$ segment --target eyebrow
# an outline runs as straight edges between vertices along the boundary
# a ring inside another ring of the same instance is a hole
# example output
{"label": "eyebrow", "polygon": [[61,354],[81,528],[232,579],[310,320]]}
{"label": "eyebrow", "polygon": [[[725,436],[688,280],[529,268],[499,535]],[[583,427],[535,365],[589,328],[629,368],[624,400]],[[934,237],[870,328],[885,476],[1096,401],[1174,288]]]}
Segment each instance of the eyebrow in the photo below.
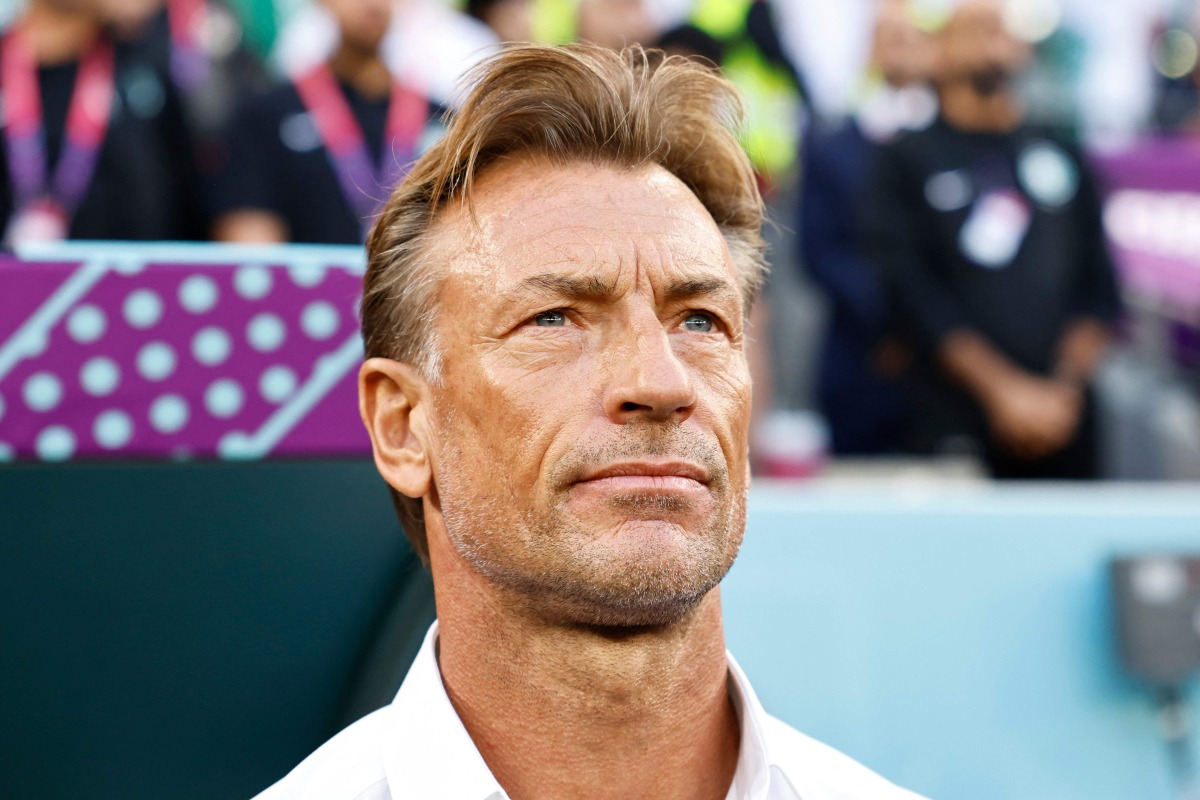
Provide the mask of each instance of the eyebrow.
{"label": "eyebrow", "polygon": [[[518,290],[533,290],[540,294],[547,294],[578,301],[597,301],[612,297],[616,292],[616,280],[608,281],[598,276],[568,276],[551,273],[543,273],[522,280]],[[664,293],[665,302],[672,303],[703,296],[715,296],[731,300],[740,299],[740,294],[725,280],[718,278],[694,278],[679,280],[671,283]]]}
{"label": "eyebrow", "polygon": [[700,278],[696,279],[687,279],[675,282],[670,285],[664,295],[666,302],[671,303],[703,296],[716,296],[725,299],[736,299],[740,297],[739,293],[729,285],[728,281],[717,278]]}
{"label": "eyebrow", "polygon": [[573,300],[600,300],[612,296],[616,291],[616,281],[606,281],[598,276],[568,276],[551,273],[544,273],[526,278],[520,285],[519,290],[531,289],[542,294],[549,294]]}

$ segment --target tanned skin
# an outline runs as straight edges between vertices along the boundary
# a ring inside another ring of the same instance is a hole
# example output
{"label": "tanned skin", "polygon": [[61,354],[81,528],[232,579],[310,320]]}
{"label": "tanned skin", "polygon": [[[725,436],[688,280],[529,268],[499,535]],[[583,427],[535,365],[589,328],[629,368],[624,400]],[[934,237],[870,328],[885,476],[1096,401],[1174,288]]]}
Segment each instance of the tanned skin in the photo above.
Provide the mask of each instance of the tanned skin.
{"label": "tanned skin", "polygon": [[443,265],[436,324],[443,365],[440,381],[431,381],[411,366],[380,358],[367,360],[360,375],[361,406],[382,476],[400,492],[423,500],[440,629],[439,665],[450,699],[488,766],[514,800],[569,800],[605,796],[662,800],[722,800],[736,771],[740,733],[730,696],[717,582],[732,563],[744,530],[751,397],[736,267],[711,217],[686,187],[658,166],[632,171],[589,165],[555,165],[520,157],[484,172],[473,193],[476,224],[462,208],[449,208],[435,221],[437,262]]}
{"label": "tanned skin", "polygon": [[79,60],[101,30],[101,20],[90,0],[32,0],[20,20],[28,35],[35,61],[41,66],[52,66]]}

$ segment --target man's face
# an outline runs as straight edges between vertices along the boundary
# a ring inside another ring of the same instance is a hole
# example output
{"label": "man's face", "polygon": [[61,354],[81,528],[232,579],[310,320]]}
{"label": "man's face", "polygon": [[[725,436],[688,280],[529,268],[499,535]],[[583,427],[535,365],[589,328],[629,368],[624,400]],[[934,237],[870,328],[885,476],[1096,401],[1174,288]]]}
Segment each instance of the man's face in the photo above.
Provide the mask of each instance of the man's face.
{"label": "man's face", "polygon": [[444,363],[441,383],[432,388],[430,459],[446,536],[454,549],[489,581],[522,597],[531,609],[562,620],[599,625],[663,624],[677,619],[719,582],[733,562],[744,531],[750,381],[743,349],[743,307],[736,268],[713,219],[684,184],[658,166],[632,172],[587,165],[564,167],[524,160],[487,170],[475,186],[476,227],[460,209],[448,210],[437,225],[437,257],[445,270],[438,301],[437,333]]}
{"label": "man's face", "polygon": [[645,0],[581,0],[578,7],[577,28],[579,39],[613,49],[617,49],[637,43],[649,44],[657,35],[654,23],[646,7]]}
{"label": "man's face", "polygon": [[932,73],[935,52],[928,34],[918,28],[910,18],[904,3],[889,0],[880,5],[877,13],[872,48],[872,60],[886,82],[897,88],[927,81]]}
{"label": "man's face", "polygon": [[392,21],[393,7],[392,0],[321,0],[337,22],[342,42],[353,49],[365,52],[373,52],[379,47]]}
{"label": "man's face", "polygon": [[1031,55],[1029,46],[1015,38],[1006,25],[1002,5],[996,0],[972,0],[957,8],[941,35],[941,75],[943,80],[968,80],[980,94],[988,95],[1004,90],[1011,75],[1027,63]]}
{"label": "man's face", "polygon": [[164,0],[91,0],[91,5],[108,24],[112,25],[121,35],[134,36],[149,21],[152,16],[161,10]]}

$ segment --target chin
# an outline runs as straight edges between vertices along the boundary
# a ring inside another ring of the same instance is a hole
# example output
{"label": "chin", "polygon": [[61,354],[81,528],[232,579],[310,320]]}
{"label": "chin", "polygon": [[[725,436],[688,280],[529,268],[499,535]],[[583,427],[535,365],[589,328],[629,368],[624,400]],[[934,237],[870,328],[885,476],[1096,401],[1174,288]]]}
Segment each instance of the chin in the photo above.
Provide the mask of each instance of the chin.
{"label": "chin", "polygon": [[587,627],[610,628],[632,628],[667,627],[684,620],[719,583],[718,581],[685,587],[666,587],[658,585],[608,587],[591,584],[576,585],[571,591],[558,593],[547,610],[564,622]]}
{"label": "chin", "polygon": [[[461,520],[443,504],[449,540],[463,559],[488,582],[533,613],[560,624],[623,628],[672,625],[688,616],[720,582],[731,567],[744,536],[745,510],[744,496],[725,508],[713,509],[689,503],[683,508],[644,507],[639,503],[591,505],[585,513],[579,506],[566,513],[540,515],[516,524],[510,519],[482,519],[476,514]],[[524,531],[517,537],[496,536],[495,531]]]}
{"label": "chin", "polygon": [[699,538],[696,531],[660,521],[635,520],[624,523],[616,534],[602,539],[581,550],[553,579],[542,579],[540,606],[576,624],[609,627],[637,627],[670,625],[683,619],[718,585],[732,565],[739,542],[728,541],[725,537]]}

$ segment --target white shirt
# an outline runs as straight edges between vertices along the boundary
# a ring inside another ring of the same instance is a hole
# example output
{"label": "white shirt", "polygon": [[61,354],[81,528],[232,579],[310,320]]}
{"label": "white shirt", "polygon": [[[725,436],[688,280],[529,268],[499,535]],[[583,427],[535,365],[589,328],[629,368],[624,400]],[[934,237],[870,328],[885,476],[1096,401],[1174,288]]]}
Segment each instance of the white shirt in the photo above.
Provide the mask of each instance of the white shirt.
{"label": "white shirt", "polygon": [[[435,621],[393,702],[352,724],[313,753],[284,778],[258,796],[257,800],[508,800],[464,728],[445,691],[435,654],[438,627]],[[732,656],[728,656],[732,700],[741,720],[741,746],[737,768],[726,800],[923,800],[919,796],[898,788],[841,753],[803,735],[766,713]]]}

